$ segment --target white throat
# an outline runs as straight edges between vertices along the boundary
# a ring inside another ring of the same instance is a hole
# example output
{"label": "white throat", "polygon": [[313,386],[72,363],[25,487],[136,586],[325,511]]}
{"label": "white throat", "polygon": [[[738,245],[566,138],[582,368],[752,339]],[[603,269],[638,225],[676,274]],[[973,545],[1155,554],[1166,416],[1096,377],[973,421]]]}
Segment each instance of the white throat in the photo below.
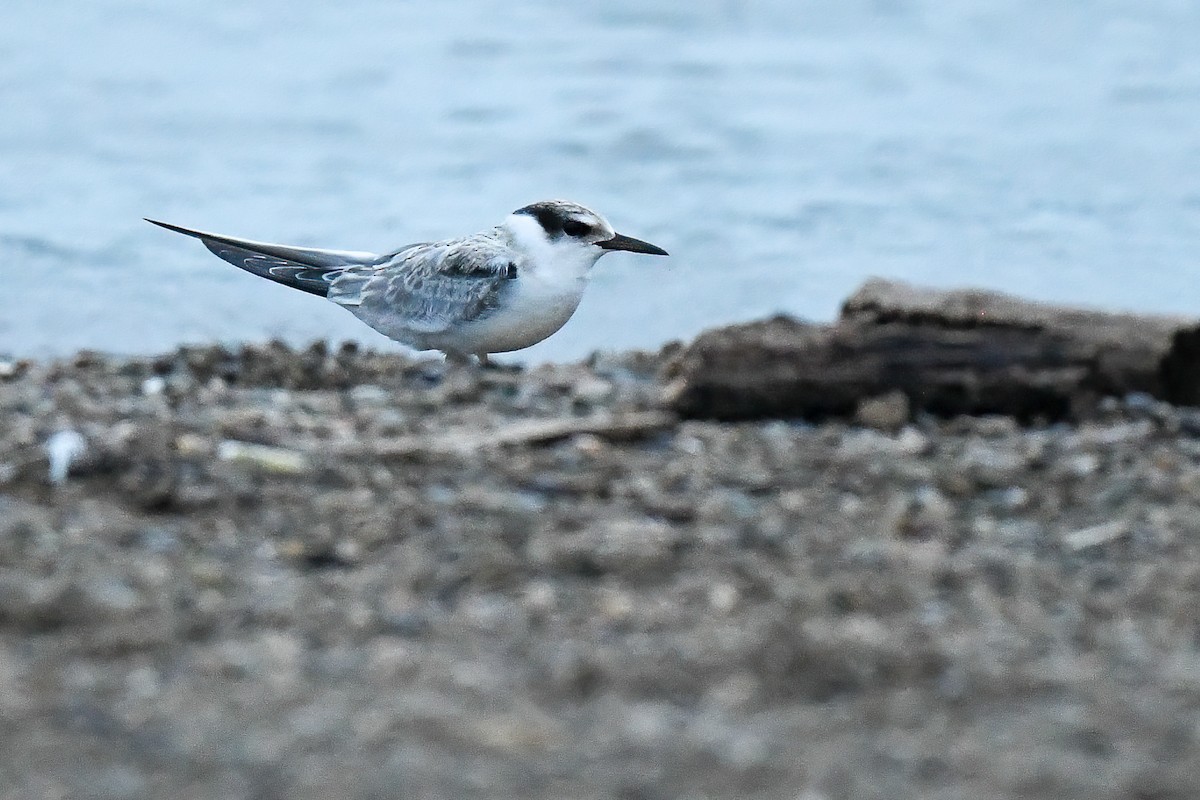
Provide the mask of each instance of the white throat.
{"label": "white throat", "polygon": [[606,252],[600,248],[566,236],[551,240],[533,217],[525,214],[511,214],[502,225],[511,234],[513,247],[525,256],[525,269],[538,273],[541,278],[549,280],[585,280],[596,262]]}

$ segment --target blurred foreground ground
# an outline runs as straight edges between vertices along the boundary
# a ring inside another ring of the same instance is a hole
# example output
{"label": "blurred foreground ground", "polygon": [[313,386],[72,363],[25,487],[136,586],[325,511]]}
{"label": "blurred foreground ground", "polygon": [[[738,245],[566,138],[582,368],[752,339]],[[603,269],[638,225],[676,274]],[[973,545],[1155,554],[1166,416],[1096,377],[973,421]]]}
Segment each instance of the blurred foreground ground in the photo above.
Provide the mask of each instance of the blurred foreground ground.
{"label": "blurred foreground ground", "polygon": [[[6,364],[0,382],[0,798],[806,798],[1192,798],[1200,781],[1200,415],[1140,397],[1107,402],[1085,423],[1022,427],[1004,417],[898,420],[883,404],[861,422],[676,422],[661,409],[663,355],[599,356],[587,364],[494,372],[362,352],[267,348],[193,349],[139,361],[87,355],[59,363]],[[64,484],[48,484],[44,442],[70,428],[87,442]],[[601,419],[591,433],[537,433],[536,420]],[[510,443],[492,448],[487,431],[499,431]]]}

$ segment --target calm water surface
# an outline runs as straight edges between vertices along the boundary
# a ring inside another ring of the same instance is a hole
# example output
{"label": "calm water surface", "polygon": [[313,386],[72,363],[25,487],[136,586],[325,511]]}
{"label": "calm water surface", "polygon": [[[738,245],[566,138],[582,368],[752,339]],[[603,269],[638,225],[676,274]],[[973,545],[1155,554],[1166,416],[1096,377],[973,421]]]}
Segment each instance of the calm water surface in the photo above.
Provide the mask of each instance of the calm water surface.
{"label": "calm water surface", "polygon": [[520,357],[532,361],[578,357],[596,348],[653,347],[710,326],[778,312],[828,320],[847,293],[871,274],[941,285],[983,285],[1053,300],[1142,310],[1200,312],[1200,3],[1163,0],[1081,3],[1064,0],[610,0],[592,5],[533,0],[466,0],[448,3],[158,0],[7,0],[0,46],[0,352],[46,356],[86,347],[122,352],[157,352],[184,342],[330,338],[393,346],[334,305],[243,274],[192,242],[145,225],[143,215],[245,237],[350,249],[384,250],[412,241],[458,235],[497,223],[511,209],[545,197],[567,197],[598,208],[623,232],[662,244],[672,259],[606,256],[578,313],[562,332]]}

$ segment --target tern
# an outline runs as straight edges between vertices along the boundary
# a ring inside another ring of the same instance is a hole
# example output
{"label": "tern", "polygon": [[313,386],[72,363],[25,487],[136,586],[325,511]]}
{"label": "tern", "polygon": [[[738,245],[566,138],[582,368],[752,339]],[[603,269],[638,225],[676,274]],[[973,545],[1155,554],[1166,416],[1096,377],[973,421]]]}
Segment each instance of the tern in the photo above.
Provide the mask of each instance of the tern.
{"label": "tern", "polygon": [[516,351],[540,342],[560,329],[577,309],[596,261],[611,250],[667,256],[659,246],[617,233],[603,216],[581,205],[563,200],[536,202],[518,209],[494,228],[460,238],[408,245],[388,254],[286,246],[203,232],[147,218],[152,224],[198,239],[216,256],[250,273],[327,299],[343,307],[379,333],[418,350],[438,350],[459,362],[475,356],[485,365],[489,354]]}

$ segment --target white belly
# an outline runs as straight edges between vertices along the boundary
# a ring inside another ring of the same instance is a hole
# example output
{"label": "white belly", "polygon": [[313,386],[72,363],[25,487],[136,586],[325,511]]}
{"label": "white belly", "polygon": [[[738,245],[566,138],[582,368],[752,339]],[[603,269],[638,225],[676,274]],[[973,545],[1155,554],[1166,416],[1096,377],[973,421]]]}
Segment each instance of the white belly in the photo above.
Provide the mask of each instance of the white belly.
{"label": "white belly", "polygon": [[560,329],[570,318],[580,303],[586,284],[586,278],[577,278],[565,283],[551,284],[531,276],[517,279],[513,288],[504,299],[504,305],[486,318],[467,323],[445,334],[447,343],[460,352],[476,354],[508,352],[525,348],[542,341]]}

